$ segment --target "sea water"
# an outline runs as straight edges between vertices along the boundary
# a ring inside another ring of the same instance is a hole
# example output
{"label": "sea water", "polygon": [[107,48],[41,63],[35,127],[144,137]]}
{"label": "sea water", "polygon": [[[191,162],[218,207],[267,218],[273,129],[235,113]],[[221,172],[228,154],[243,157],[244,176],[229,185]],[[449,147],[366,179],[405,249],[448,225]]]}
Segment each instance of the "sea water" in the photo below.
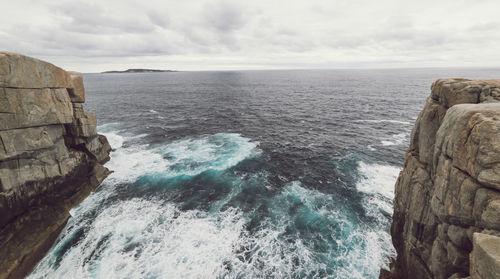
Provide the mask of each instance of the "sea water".
{"label": "sea water", "polygon": [[396,256],[389,234],[395,181],[402,166],[412,127],[429,94],[432,81],[440,77],[492,78],[500,76],[500,70],[484,69],[410,69],[404,70],[241,71],[237,72],[188,72],[129,74],[84,74],[86,90],[86,109],[97,113],[99,125],[98,131],[107,137],[113,149],[107,167],[114,171],[99,188],[71,212],[71,218],[52,248],[31,274],[29,278],[377,278],[380,268],[387,268],[390,258]]}

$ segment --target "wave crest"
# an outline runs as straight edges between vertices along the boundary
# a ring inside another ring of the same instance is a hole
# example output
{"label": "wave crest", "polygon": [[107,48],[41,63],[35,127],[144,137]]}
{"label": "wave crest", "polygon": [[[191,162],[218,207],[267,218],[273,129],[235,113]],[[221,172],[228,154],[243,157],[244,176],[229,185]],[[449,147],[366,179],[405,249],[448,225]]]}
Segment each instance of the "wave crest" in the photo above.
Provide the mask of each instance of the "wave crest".
{"label": "wave crest", "polygon": [[107,166],[115,172],[109,178],[115,182],[133,182],[142,176],[151,179],[166,179],[181,176],[195,176],[209,170],[221,171],[235,166],[242,161],[252,156],[259,154],[258,143],[244,137],[239,134],[223,133],[175,141],[153,147],[147,144],[134,144],[126,145],[127,141],[144,137],[144,135],[126,137],[117,132],[106,131],[102,133],[108,137],[114,150],[111,154],[111,159]]}

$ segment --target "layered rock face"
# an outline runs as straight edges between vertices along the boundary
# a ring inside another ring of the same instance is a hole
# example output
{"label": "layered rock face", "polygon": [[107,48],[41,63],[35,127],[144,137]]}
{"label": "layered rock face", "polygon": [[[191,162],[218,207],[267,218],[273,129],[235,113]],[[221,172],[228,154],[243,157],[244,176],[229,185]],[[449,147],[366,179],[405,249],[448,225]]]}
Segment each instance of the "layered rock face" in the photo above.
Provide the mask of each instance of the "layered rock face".
{"label": "layered rock face", "polygon": [[391,230],[394,245],[398,254],[394,267],[397,278],[500,278],[500,206],[500,80],[440,79],[432,84],[432,92],[417,120],[412,132],[410,146],[406,154],[406,161],[397,181],[395,191],[393,223]]}
{"label": "layered rock face", "polygon": [[110,147],[105,137],[96,133],[96,118],[94,114],[84,111],[82,105],[85,100],[82,74],[74,72],[68,72],[47,62],[12,53],[0,52],[0,243],[0,278],[19,278],[25,276],[50,247],[70,216],[68,211],[79,203],[95,189],[110,172],[103,164],[109,159]]}

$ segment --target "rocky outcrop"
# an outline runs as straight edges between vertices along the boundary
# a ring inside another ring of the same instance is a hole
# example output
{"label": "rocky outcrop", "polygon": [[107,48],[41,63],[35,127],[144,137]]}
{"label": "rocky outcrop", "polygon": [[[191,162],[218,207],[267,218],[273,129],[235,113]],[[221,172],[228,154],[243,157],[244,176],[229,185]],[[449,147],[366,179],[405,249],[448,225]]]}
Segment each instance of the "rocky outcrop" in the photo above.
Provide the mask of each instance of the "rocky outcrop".
{"label": "rocky outcrop", "polygon": [[393,222],[391,230],[394,245],[398,253],[393,270],[397,278],[483,278],[499,278],[500,261],[499,256],[500,237],[500,80],[441,79],[433,83],[431,93],[413,128],[410,145],[407,151],[405,164],[396,183]]}
{"label": "rocky outcrop", "polygon": [[487,234],[474,233],[473,238],[473,250],[470,257],[470,275],[471,279],[488,278],[500,278],[500,237],[495,236]]}
{"label": "rocky outcrop", "polygon": [[79,203],[105,179],[110,171],[102,165],[109,159],[110,147],[105,137],[96,133],[96,118],[94,114],[83,110],[82,104],[85,100],[85,96],[82,75],[75,72],[68,72],[47,62],[12,53],[0,52],[0,243],[0,278],[20,278],[27,274],[50,247],[69,218],[69,210]]}

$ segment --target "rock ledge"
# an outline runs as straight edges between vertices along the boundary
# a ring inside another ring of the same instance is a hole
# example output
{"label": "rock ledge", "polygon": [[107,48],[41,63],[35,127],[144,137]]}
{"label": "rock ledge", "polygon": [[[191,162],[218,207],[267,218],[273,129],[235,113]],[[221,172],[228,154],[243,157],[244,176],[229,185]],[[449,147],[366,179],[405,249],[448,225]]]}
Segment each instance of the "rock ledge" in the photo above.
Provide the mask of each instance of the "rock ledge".
{"label": "rock ledge", "polygon": [[74,72],[68,72],[47,62],[17,54],[0,51],[0,243],[0,279],[9,278],[21,278],[31,271],[34,265],[43,257],[67,222],[70,209],[79,203],[101,184],[110,172],[103,164],[109,160],[110,147],[105,137],[96,133],[96,118],[94,114],[83,110],[85,95],[82,74]]}

